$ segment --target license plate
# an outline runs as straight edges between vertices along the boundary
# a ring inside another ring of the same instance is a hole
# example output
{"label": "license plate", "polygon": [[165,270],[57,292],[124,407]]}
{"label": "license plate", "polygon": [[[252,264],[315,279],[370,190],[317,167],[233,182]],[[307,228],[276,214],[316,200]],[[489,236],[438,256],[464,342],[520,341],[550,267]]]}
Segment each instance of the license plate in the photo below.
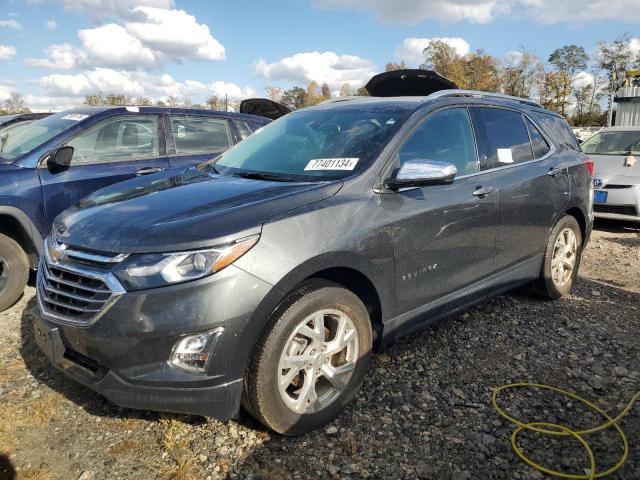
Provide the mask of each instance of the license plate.
{"label": "license plate", "polygon": [[61,341],[58,328],[50,328],[40,321],[36,321],[34,324],[34,334],[36,343],[43,352],[52,362],[57,363],[62,357],[64,353],[64,347]]}
{"label": "license plate", "polygon": [[594,202],[602,204],[606,203],[608,192],[604,191],[594,191]]}

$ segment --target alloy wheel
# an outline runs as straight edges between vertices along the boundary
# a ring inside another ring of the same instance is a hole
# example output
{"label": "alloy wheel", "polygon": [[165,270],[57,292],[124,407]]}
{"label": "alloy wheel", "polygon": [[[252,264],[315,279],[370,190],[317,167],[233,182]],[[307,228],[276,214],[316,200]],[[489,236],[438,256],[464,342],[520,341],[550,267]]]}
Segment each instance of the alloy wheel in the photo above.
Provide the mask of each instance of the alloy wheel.
{"label": "alloy wheel", "polygon": [[570,281],[572,277],[576,262],[577,254],[577,239],[574,231],[570,228],[564,228],[559,234],[554,245],[554,249],[551,264],[551,272],[553,281],[558,287],[562,287]]}
{"label": "alloy wheel", "polygon": [[317,413],[332,404],[342,393],[349,383],[355,369],[358,357],[358,334],[353,320],[342,311],[327,309],[313,313],[300,322],[288,339],[279,361],[278,374],[278,390],[285,404],[293,411],[299,414]]}

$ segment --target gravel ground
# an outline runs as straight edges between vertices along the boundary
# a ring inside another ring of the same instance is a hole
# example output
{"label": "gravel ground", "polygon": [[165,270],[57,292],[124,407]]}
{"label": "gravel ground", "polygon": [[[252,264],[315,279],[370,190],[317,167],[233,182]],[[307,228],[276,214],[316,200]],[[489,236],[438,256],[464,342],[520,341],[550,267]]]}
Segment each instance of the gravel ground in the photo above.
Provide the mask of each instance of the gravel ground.
{"label": "gravel ground", "polygon": [[[51,369],[32,343],[31,318],[35,304],[31,287],[19,303],[0,316],[0,478],[93,480],[173,478],[178,480],[232,478],[278,479],[299,478],[415,478],[455,480],[545,478],[517,459],[508,444],[512,428],[494,413],[489,400],[493,386],[519,381],[547,383],[578,392],[612,413],[620,410],[640,385],[640,229],[613,223],[599,225],[583,258],[580,276],[571,296],[556,302],[546,302],[522,292],[511,292],[443,320],[426,331],[396,342],[376,358],[359,396],[349,409],[326,429],[297,438],[285,438],[268,432],[243,413],[241,420],[224,423],[199,417],[167,415],[121,409]],[[580,427],[599,422],[577,404],[546,395],[516,392],[503,398],[511,412],[525,419],[570,422]],[[551,467],[580,472],[588,465],[578,444],[566,439],[549,439],[523,433],[521,443],[533,458]],[[630,456],[624,468],[611,478],[640,480],[640,405],[622,424],[629,438]],[[613,432],[591,436],[600,468],[613,464],[621,449]]]}

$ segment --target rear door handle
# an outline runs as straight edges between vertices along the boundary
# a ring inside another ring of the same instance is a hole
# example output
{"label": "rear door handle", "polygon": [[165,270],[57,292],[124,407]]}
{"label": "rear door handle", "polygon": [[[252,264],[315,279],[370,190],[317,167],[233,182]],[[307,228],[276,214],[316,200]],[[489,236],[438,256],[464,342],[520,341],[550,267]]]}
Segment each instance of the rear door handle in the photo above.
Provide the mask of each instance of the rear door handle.
{"label": "rear door handle", "polygon": [[471,194],[477,197],[483,198],[490,194],[494,191],[494,187],[483,187],[479,186]]}
{"label": "rear door handle", "polygon": [[150,174],[157,173],[164,171],[164,169],[159,167],[145,167],[135,172],[136,177],[137,176],[141,176]]}

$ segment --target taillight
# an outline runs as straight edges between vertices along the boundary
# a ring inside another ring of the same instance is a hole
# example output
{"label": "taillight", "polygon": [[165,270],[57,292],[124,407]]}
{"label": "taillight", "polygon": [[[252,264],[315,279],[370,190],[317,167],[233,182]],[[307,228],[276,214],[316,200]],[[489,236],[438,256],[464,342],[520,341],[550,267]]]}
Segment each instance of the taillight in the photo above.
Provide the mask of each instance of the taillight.
{"label": "taillight", "polygon": [[586,162],[586,167],[591,177],[594,177],[594,164],[593,160],[589,159],[587,159]]}

